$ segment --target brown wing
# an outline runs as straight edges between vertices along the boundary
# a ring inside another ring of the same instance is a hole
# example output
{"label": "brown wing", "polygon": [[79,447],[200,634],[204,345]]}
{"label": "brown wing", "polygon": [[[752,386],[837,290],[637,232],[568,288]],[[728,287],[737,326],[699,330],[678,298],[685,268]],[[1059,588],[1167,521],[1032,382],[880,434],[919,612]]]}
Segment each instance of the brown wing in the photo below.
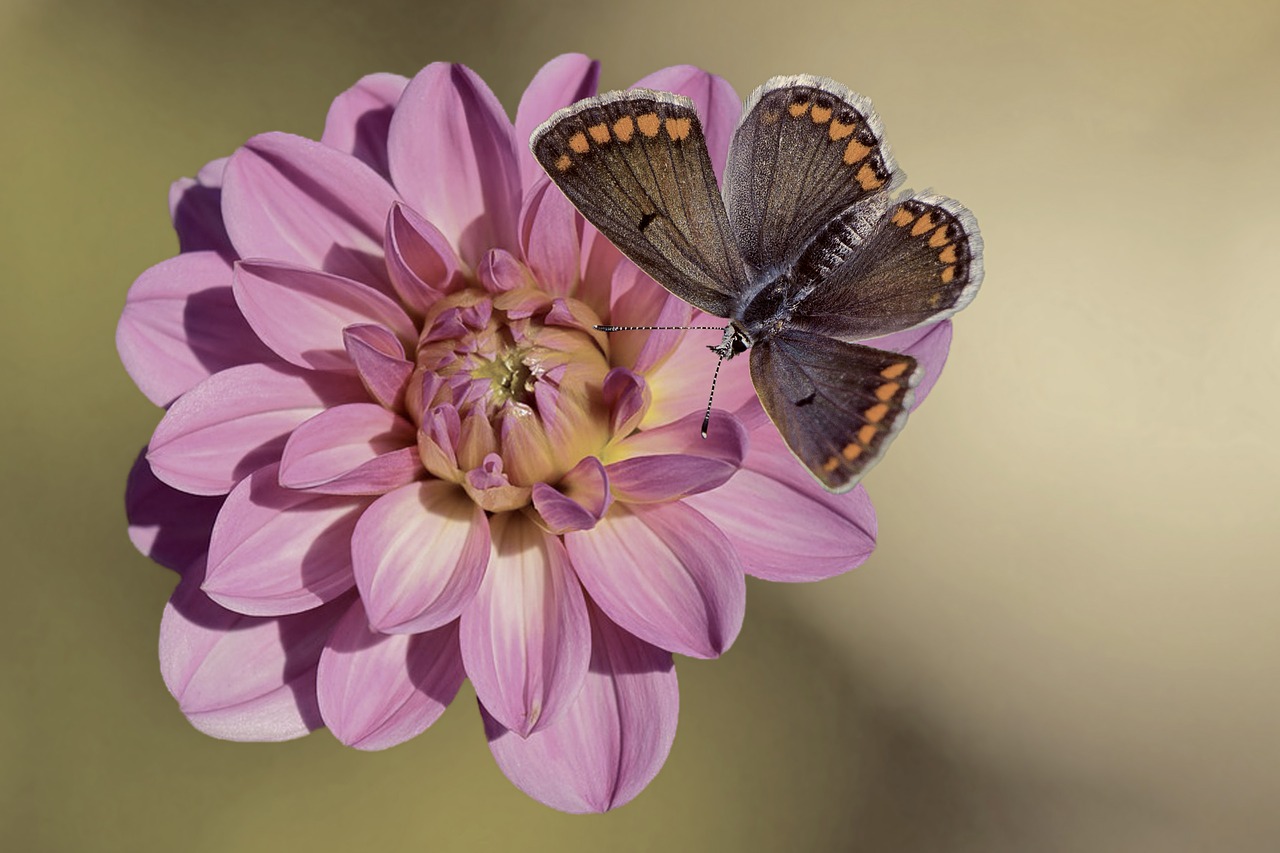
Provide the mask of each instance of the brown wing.
{"label": "brown wing", "polygon": [[880,458],[905,423],[911,400],[911,390],[919,380],[922,372],[912,357],[798,331],[785,330],[756,344],[751,351],[751,375],[762,404],[794,454],[827,489],[838,493],[851,489]]}
{"label": "brown wing", "polygon": [[768,279],[796,257],[815,234],[838,214],[864,199],[886,194],[902,177],[882,139],[882,127],[868,100],[830,79],[806,75],[770,79],[752,95],[732,141],[724,183],[724,195],[730,221],[744,259],[757,276]]}
{"label": "brown wing", "polygon": [[746,286],[746,272],[726,216],[698,117],[691,100],[671,94],[637,89],[606,94],[579,102],[556,113],[534,132],[530,144],[537,161],[585,217],[643,270],[678,297],[711,314],[727,318]]}
{"label": "brown wing", "polygon": [[953,200],[930,194],[917,194],[893,205],[870,227],[851,212],[836,219],[809,245],[791,272],[792,313],[788,324],[793,328],[847,340],[871,338],[949,317],[967,305],[975,296],[982,279],[982,244],[973,215]]}

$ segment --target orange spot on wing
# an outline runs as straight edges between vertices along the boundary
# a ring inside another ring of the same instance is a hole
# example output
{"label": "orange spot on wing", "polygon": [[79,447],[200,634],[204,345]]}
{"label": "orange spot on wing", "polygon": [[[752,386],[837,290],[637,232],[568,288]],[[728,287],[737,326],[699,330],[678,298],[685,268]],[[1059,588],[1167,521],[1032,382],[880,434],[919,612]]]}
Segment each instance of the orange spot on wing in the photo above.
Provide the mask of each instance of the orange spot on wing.
{"label": "orange spot on wing", "polygon": [[780,118],[780,113],[775,110],[764,110],[761,115],[761,123],[767,126],[776,124]]}
{"label": "orange spot on wing", "polygon": [[832,141],[838,141],[847,137],[854,131],[854,125],[850,124],[844,124],[834,119],[829,126],[829,136]]}
{"label": "orange spot on wing", "polygon": [[557,170],[561,172],[565,172],[570,168],[572,161],[568,154],[562,154],[555,163]]}
{"label": "orange spot on wing", "polygon": [[851,442],[843,448],[842,453],[845,459],[851,461],[857,458],[863,451],[863,447],[856,443]]}
{"label": "orange spot on wing", "polygon": [[654,113],[648,113],[637,117],[636,122],[641,133],[650,138],[654,137],[658,134],[660,127],[660,122],[658,116]]}
{"label": "orange spot on wing", "polygon": [[589,150],[590,146],[585,133],[579,132],[571,136],[568,141],[570,148],[575,152],[581,154],[585,153]]}
{"label": "orange spot on wing", "polygon": [[877,189],[884,184],[884,180],[880,179],[869,164],[864,164],[859,170],[856,176],[856,180],[864,191],[869,191]]}
{"label": "orange spot on wing", "polygon": [[934,308],[938,307],[942,300],[942,293],[933,293],[927,301],[930,308]]}
{"label": "orange spot on wing", "polygon": [[821,107],[816,105],[811,109],[810,117],[815,124],[822,124],[828,121],[832,114],[832,107]]}
{"label": "orange spot on wing", "polygon": [[941,279],[944,284],[949,283],[954,279],[956,271],[956,267],[954,266],[949,266],[944,269],[941,275]]}
{"label": "orange spot on wing", "polygon": [[948,243],[947,232],[948,228],[944,225],[938,227],[928,241],[928,245],[934,248],[938,248]]}
{"label": "orange spot on wing", "polygon": [[588,128],[588,132],[593,140],[598,144],[606,144],[611,138],[607,124],[601,123]]}
{"label": "orange spot on wing", "polygon": [[839,466],[839,460],[834,456],[828,458],[822,467],[823,471],[829,473],[834,472]]}
{"label": "orange spot on wing", "polygon": [[913,221],[914,217],[905,207],[901,207],[894,215],[891,220],[896,226],[903,227]]}
{"label": "orange spot on wing", "polygon": [[680,118],[666,118],[665,126],[668,136],[673,140],[683,140],[689,135],[691,128],[691,119],[687,117]]}
{"label": "orange spot on wing", "polygon": [[855,139],[851,139],[847,145],[843,155],[843,162],[847,165],[852,165],[858,162],[867,156],[870,152],[870,148],[862,144]]}
{"label": "orange spot on wing", "polygon": [[623,116],[614,123],[613,128],[613,133],[620,141],[625,143],[630,141],[635,129],[635,124],[631,116]]}
{"label": "orange spot on wing", "polygon": [[910,233],[913,236],[921,236],[934,226],[931,212],[926,212],[920,218],[913,227]]}
{"label": "orange spot on wing", "polygon": [[898,362],[886,368],[879,373],[884,379],[895,379],[902,375],[907,369],[910,363],[906,362]]}
{"label": "orange spot on wing", "polygon": [[956,249],[954,244],[952,244],[947,246],[938,256],[938,260],[946,264],[954,263],[957,259]]}
{"label": "orange spot on wing", "polygon": [[875,395],[880,401],[885,402],[892,398],[900,389],[901,385],[896,382],[888,382],[876,388]]}
{"label": "orange spot on wing", "polygon": [[878,403],[867,409],[864,413],[866,420],[873,424],[881,421],[889,411],[889,407],[884,403]]}
{"label": "orange spot on wing", "polygon": [[868,424],[860,428],[858,435],[858,440],[863,444],[868,446],[878,431],[878,427]]}
{"label": "orange spot on wing", "polygon": [[788,110],[791,116],[798,118],[806,113],[811,105],[807,102],[802,103],[795,103],[789,106]]}

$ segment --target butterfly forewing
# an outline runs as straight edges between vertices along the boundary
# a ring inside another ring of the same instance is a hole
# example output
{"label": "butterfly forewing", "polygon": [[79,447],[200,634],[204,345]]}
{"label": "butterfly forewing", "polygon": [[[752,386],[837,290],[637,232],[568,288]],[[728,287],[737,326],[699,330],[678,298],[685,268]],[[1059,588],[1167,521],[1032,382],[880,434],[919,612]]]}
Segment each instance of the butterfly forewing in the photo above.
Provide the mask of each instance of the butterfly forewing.
{"label": "butterfly forewing", "polygon": [[900,178],[888,148],[881,141],[881,126],[868,101],[828,78],[803,75],[773,78],[752,94],[732,142],[725,177],[724,197],[738,245],[746,262],[756,274],[767,277],[790,261],[825,224],[857,202],[887,192]]}
{"label": "butterfly forewing", "polygon": [[955,201],[931,194],[918,194],[894,203],[871,229],[851,210],[826,226],[804,251],[792,270],[793,292],[799,295],[788,322],[794,328],[848,340],[876,337],[948,317],[967,305],[976,293],[982,279],[982,244],[973,215]]}
{"label": "butterfly forewing", "polygon": [[752,347],[750,363],[753,381],[765,409],[796,456],[826,488],[839,493],[853,487],[880,457],[904,424],[911,401],[911,389],[918,383],[921,371],[915,359],[904,355],[797,331],[784,330]]}
{"label": "butterfly forewing", "polygon": [[680,96],[644,90],[630,90],[584,100],[557,113],[535,131],[530,144],[539,163],[584,216],[642,269],[678,297],[711,314],[727,317],[746,286],[746,271],[731,232],[707,150],[702,128],[692,102]]}

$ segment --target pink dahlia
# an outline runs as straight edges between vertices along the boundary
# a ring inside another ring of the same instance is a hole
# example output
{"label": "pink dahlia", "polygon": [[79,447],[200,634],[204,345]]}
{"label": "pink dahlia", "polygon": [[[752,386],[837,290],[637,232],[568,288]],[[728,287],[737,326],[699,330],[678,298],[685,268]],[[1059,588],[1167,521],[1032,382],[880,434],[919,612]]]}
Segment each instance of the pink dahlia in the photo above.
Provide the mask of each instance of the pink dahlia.
{"label": "pink dahlia", "polygon": [[[542,173],[527,149],[528,134],[553,111],[595,92],[599,65],[584,56],[566,54],[540,69],[521,99],[514,126],[482,79],[461,65],[431,64],[411,80],[386,74],[368,76],[333,101],[320,142],[282,133],[266,133],[173,186],[169,201],[182,252],[142,273],[129,292],[116,340],[125,367],[147,397],[167,410],[128,479],[127,504],[133,540],[144,553],[182,575],[159,630],[162,676],[183,712],[200,731],[231,740],[284,740],[326,726],[345,745],[377,750],[405,741],[433,724],[469,677],[477,694],[490,749],[505,774],[527,794],[562,811],[604,811],[631,800],[656,774],[672,746],[679,702],[672,653],[712,659],[732,645],[744,617],[745,574],[782,581],[812,581],[850,570],[873,551],[875,520],[866,492],[830,495],[792,457],[759,406],[745,371],[726,366],[708,440],[698,437],[712,361],[705,332],[602,335],[597,323],[681,325],[692,321],[690,309],[647,278],[590,227]],[[658,71],[637,84],[688,95],[698,107],[719,173],[741,103],[726,81],[687,65]],[[920,399],[942,366],[951,334],[948,323],[878,341],[917,357],[929,370]]]}

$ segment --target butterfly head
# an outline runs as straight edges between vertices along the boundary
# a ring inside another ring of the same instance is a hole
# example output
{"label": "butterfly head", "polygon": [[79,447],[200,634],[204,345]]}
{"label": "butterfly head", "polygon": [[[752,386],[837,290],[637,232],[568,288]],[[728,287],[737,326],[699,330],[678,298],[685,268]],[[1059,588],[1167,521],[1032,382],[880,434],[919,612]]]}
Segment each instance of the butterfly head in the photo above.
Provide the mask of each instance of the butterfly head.
{"label": "butterfly head", "polygon": [[735,356],[747,350],[751,345],[751,341],[745,331],[735,323],[730,323],[724,330],[722,341],[718,345],[708,346],[709,350],[718,355],[720,359],[731,359]]}

